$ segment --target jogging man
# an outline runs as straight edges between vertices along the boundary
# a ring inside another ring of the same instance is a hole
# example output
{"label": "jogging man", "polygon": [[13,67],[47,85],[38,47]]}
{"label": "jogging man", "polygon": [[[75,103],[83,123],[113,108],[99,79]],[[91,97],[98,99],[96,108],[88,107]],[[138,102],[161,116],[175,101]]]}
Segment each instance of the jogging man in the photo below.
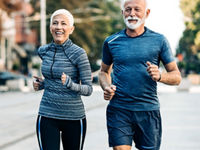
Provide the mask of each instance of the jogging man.
{"label": "jogging man", "polygon": [[[113,150],[131,150],[133,140],[136,147],[140,150],[159,150],[160,148],[162,130],[159,101],[157,95],[157,82],[159,82],[170,85],[178,85],[181,81],[181,76],[175,60],[172,54],[170,46],[166,38],[162,35],[151,30],[144,26],[145,20],[150,15],[150,9],[148,9],[146,0],[124,0],[121,2],[122,10],[122,14],[127,28],[119,32],[106,38],[103,47],[103,55],[100,74],[99,77],[100,84],[104,92],[104,99],[110,101],[107,110],[107,126],[109,138],[109,146],[113,148]],[[159,69],[160,62],[162,62],[167,72],[160,72]],[[111,72],[113,68],[113,77],[111,80]]]}

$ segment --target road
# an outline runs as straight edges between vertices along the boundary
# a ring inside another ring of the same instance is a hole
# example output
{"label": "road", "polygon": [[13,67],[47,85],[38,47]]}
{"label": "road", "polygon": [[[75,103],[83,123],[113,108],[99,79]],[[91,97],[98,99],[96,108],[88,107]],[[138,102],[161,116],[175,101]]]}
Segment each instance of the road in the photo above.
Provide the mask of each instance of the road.
{"label": "road", "polygon": [[[173,92],[175,91],[170,89],[168,90],[161,90],[159,93],[159,97],[161,105],[161,111],[163,126],[163,134],[162,139],[161,150],[200,150],[200,92],[189,92],[185,91],[181,92]],[[39,103],[43,92],[31,92],[27,93],[15,92],[7,92],[5,93],[0,93],[0,150],[39,150],[37,143],[37,139],[35,133],[35,125]],[[103,95],[101,89],[97,86],[95,86],[95,89],[91,97],[82,97],[85,104],[87,117],[87,126],[88,124],[87,132],[84,149],[87,150],[112,150],[108,147],[107,140],[107,135],[105,119],[105,112],[106,106],[108,102],[103,100]],[[132,149],[135,150],[134,146]]]}

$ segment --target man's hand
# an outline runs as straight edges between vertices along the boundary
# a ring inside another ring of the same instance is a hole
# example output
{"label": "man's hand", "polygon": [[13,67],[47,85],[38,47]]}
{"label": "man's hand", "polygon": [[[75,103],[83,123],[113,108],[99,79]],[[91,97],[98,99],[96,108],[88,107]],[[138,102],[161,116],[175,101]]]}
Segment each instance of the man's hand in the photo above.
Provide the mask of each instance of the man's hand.
{"label": "man's hand", "polygon": [[151,63],[147,61],[146,63],[147,65],[147,71],[151,77],[152,79],[152,80],[156,81],[160,81],[161,77],[161,74],[159,70],[157,65],[151,64]]}
{"label": "man's hand", "polygon": [[115,85],[111,85],[104,88],[104,99],[107,100],[111,100],[115,94],[116,88],[116,86]]}
{"label": "man's hand", "polygon": [[41,83],[39,82],[43,82],[43,79],[39,77],[35,76],[32,77],[34,77],[33,86],[34,90],[37,91],[39,90],[40,86]]}

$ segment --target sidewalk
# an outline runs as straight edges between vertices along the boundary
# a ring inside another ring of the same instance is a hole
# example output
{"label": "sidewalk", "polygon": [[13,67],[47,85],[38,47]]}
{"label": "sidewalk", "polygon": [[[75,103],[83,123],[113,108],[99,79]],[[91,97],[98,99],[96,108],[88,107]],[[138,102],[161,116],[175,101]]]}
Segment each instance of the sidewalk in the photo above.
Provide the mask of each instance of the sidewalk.
{"label": "sidewalk", "polygon": [[[163,126],[163,134],[162,141],[161,150],[200,150],[200,116],[199,118],[200,110],[200,92],[190,92],[186,91],[178,92],[174,92],[172,89],[176,87],[159,85],[161,90],[158,95],[160,100],[161,106],[161,110]],[[37,140],[35,133],[35,123],[37,115],[37,112],[42,93],[39,92],[35,93],[23,93],[16,92],[12,93],[0,93],[0,139],[0,150],[39,150]],[[86,109],[87,121],[87,125],[88,125],[85,143],[84,150],[112,150],[108,147],[107,136],[106,123],[105,118],[105,114],[106,106],[108,102],[103,100],[103,94],[101,88],[98,86],[94,86],[94,93],[89,97],[83,97]],[[133,146],[132,150],[136,150]]]}

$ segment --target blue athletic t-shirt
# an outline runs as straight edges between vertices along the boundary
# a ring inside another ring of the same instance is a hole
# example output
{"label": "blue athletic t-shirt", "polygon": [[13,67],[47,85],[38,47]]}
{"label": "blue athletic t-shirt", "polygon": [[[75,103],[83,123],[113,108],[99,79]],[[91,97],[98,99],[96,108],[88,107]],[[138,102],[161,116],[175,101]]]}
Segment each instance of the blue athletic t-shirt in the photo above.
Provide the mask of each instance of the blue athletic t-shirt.
{"label": "blue athletic t-shirt", "polygon": [[122,108],[134,111],[143,111],[158,110],[160,106],[159,105],[159,101],[157,95],[157,82],[153,81],[150,75],[148,74],[146,62],[148,61],[154,64],[159,66],[161,60],[164,65],[174,61],[174,57],[171,51],[170,45],[165,37],[161,34],[155,32],[145,27],[145,31],[142,35],[135,37],[129,37],[126,33],[126,29],[123,30],[116,34],[112,35],[105,40],[103,47],[103,56],[102,61],[107,65],[113,64],[113,70],[112,83],[117,87],[115,95],[108,105],[110,105],[118,108]]}

